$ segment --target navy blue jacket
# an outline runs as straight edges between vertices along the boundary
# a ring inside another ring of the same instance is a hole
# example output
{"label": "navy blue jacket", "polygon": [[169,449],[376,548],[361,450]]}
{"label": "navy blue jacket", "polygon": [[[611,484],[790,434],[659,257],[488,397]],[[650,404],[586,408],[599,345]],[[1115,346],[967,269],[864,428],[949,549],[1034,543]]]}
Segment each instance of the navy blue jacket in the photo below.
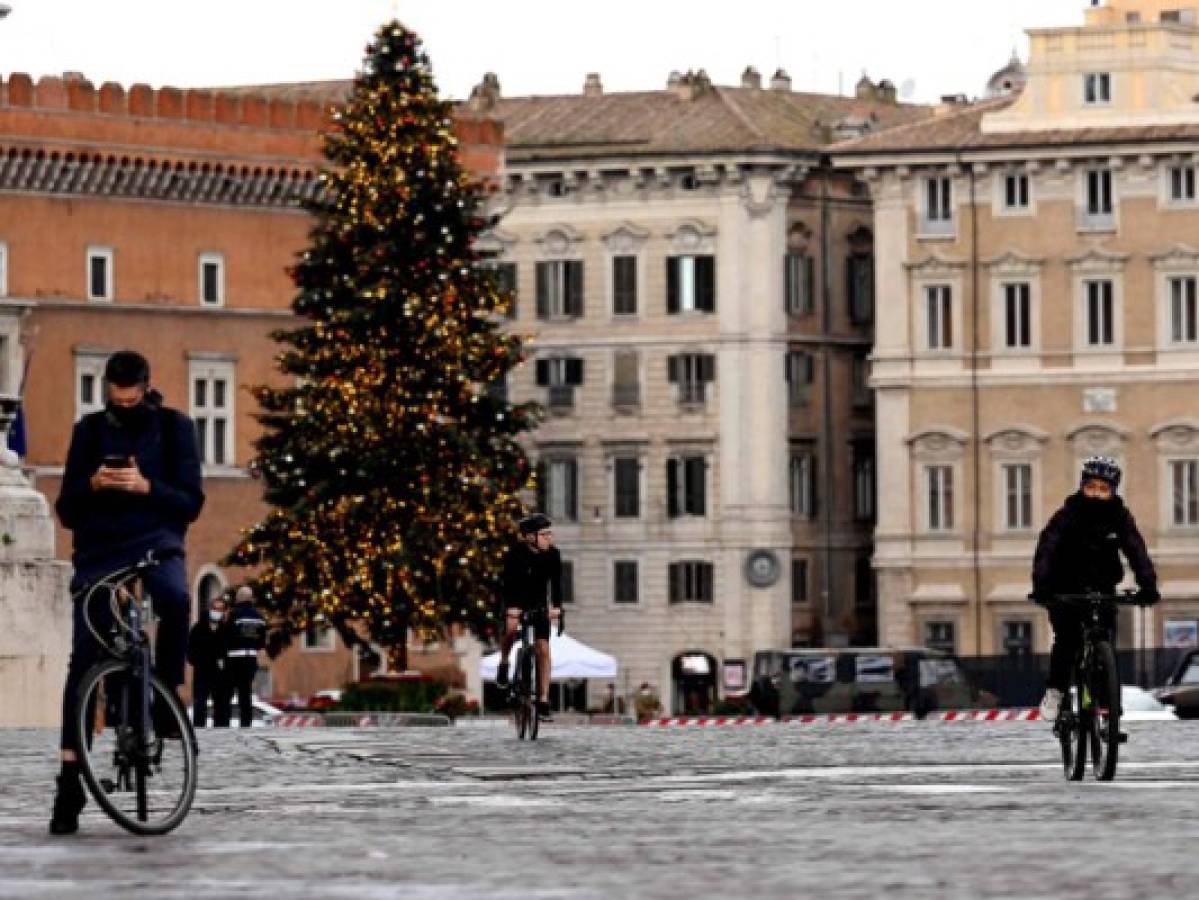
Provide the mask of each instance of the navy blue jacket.
{"label": "navy blue jacket", "polygon": [[1111,592],[1124,578],[1124,569],[1120,559],[1121,552],[1127,558],[1140,589],[1156,590],[1157,577],[1143,538],[1132,515],[1118,495],[1098,506],[1089,506],[1080,492],[1071,495],[1054,515],[1041,533],[1035,553],[1032,577],[1035,594],[1047,597],[1056,593]]}
{"label": "navy blue jacket", "polygon": [[267,625],[263,617],[252,604],[248,603],[235,603],[228,620],[227,631],[228,650],[251,650],[258,651],[264,647],[267,629]]}
{"label": "navy blue jacket", "polygon": [[[204,500],[195,426],[190,418],[174,410],[152,408],[141,427],[126,428],[104,410],[84,416],[74,427],[56,510],[63,526],[73,532],[73,560],[77,578],[92,579],[137,561],[149,550],[182,549],[187,526],[199,516]],[[133,456],[152,487],[147,495],[111,490],[93,491],[89,482],[106,455]]]}

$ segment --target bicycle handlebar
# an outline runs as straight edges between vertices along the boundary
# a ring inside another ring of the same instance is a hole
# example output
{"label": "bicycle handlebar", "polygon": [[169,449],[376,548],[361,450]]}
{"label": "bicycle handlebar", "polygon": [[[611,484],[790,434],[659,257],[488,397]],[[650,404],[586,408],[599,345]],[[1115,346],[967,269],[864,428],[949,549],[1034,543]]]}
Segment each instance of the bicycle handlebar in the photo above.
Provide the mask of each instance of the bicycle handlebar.
{"label": "bicycle handlebar", "polygon": [[1072,606],[1085,606],[1097,604],[1130,605],[1137,605],[1135,601],[1138,591],[1125,590],[1118,593],[1095,592],[1055,594],[1047,598],[1038,597],[1030,595],[1030,599],[1039,606],[1048,607],[1054,604]]}

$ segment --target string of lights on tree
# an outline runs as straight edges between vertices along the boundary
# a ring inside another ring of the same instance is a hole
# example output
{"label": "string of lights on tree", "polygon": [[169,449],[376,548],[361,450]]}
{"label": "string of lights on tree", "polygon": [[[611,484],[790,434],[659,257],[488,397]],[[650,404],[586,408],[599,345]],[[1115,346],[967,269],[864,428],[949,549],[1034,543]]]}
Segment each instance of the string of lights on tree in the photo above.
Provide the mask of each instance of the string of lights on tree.
{"label": "string of lights on tree", "polygon": [[491,629],[497,577],[533,473],[517,438],[537,423],[537,406],[509,404],[504,393],[493,389],[522,358],[521,341],[498,326],[512,301],[472,247],[489,223],[483,218],[484,189],[461,169],[449,103],[439,99],[428,59],[416,35],[394,20],[377,31],[348,101],[325,138],[323,189],[310,208],[317,221],[308,247],[292,271],[297,290],[292,308],[306,323],[273,336],[285,346],[276,361],[290,387],[254,387],[263,427],[251,468],[263,478],[269,513],[244,533],[225,561],[257,572],[250,582],[261,604],[296,633],[324,620],[346,634],[349,623],[359,623],[398,660],[409,635],[433,638],[457,622],[480,634]]}

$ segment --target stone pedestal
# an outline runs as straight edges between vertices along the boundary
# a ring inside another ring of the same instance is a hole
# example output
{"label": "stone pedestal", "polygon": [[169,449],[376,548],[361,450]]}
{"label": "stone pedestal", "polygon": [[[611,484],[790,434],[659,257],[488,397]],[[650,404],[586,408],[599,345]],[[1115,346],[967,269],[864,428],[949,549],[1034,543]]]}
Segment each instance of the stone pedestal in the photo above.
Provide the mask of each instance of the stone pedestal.
{"label": "stone pedestal", "polygon": [[17,457],[7,449],[7,432],[18,405],[13,397],[0,397],[0,727],[58,727],[61,717],[61,692],[70,650],[71,616],[69,592],[70,566],[54,558],[54,529],[47,500],[31,487],[19,469]]}

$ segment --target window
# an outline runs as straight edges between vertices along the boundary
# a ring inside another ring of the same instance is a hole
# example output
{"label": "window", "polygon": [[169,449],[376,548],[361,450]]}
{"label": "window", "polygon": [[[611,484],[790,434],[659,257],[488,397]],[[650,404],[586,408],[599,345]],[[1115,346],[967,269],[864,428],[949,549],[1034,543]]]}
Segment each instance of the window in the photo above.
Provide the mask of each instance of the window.
{"label": "window", "polygon": [[537,317],[543,320],[581,317],[583,313],[583,263],[579,260],[557,260],[536,263],[536,293]]}
{"label": "window", "polygon": [[864,555],[856,557],[855,564],[854,587],[854,603],[855,611],[862,613],[869,613],[876,609],[877,604],[876,580],[869,556]]}
{"label": "window", "polygon": [[629,255],[612,257],[613,311],[614,315],[635,315],[637,311],[637,257]]}
{"label": "window", "polygon": [[637,604],[639,599],[638,582],[638,562],[628,560],[618,560],[613,562],[613,599],[615,603],[624,604]]}
{"label": "window", "polygon": [[1191,166],[1174,166],[1169,169],[1170,185],[1170,198],[1173,203],[1189,203],[1195,201],[1196,197],[1195,184],[1195,169]]}
{"label": "window", "polygon": [[1088,73],[1083,76],[1084,103],[1089,105],[1110,103],[1111,99],[1111,73]]}
{"label": "window", "polygon": [[1114,345],[1114,306],[1113,283],[1108,280],[1085,281],[1086,309],[1086,341],[1090,347]]}
{"label": "window", "polygon": [[792,558],[791,600],[792,604],[803,604],[809,601],[809,564],[806,558]]}
{"label": "window", "polygon": [[551,411],[566,412],[574,407],[574,389],[584,383],[584,361],[578,358],[568,357],[539,358],[536,362],[536,382],[538,387],[548,387],[547,398]]}
{"label": "window", "polygon": [[1199,526],[1199,460],[1173,460],[1170,465],[1173,505],[1172,525],[1179,527]]}
{"label": "window", "polygon": [[617,456],[613,461],[614,514],[616,518],[638,518],[640,514],[640,481],[641,463],[637,456]]}
{"label": "window", "polygon": [[689,516],[701,517],[706,515],[706,477],[707,461],[703,455],[685,455],[667,459],[667,513],[670,518]]}
{"label": "window", "polygon": [[855,355],[852,361],[851,378],[851,402],[854,408],[865,408],[873,405],[873,396],[869,383],[870,365],[869,358],[864,355]]}
{"label": "window", "polygon": [[931,465],[925,467],[928,503],[927,509],[928,519],[928,530],[933,531],[951,531],[954,527],[953,467],[946,465]]}
{"label": "window", "polygon": [[793,350],[788,352],[785,358],[785,376],[788,387],[790,405],[794,407],[806,406],[810,403],[811,395],[811,389],[814,379],[814,359],[812,354],[805,351]]}
{"label": "window", "polygon": [[785,309],[790,315],[809,315],[815,311],[815,278],[813,257],[803,253],[787,253],[784,258]]}
{"label": "window", "polygon": [[87,251],[87,299],[92,300],[113,300],[113,252],[111,248],[101,247],[89,247]]}
{"label": "window", "polygon": [[868,253],[854,253],[849,256],[847,262],[847,286],[850,321],[854,324],[869,324],[873,321],[874,303],[874,281],[873,256]]}
{"label": "window", "polygon": [[303,651],[312,652],[331,652],[335,650],[335,629],[324,622],[311,622],[303,633],[302,644]]}
{"label": "window", "polygon": [[951,349],[953,345],[953,326],[952,293],[949,285],[933,285],[925,288],[927,349],[932,350],[944,350]]}
{"label": "window", "polygon": [[1010,211],[1015,210],[1026,210],[1029,206],[1029,176],[1025,173],[1009,173],[1004,176],[1004,208]]}
{"label": "window", "polygon": [[637,351],[617,351],[613,356],[613,390],[612,403],[616,409],[632,410],[640,406],[640,361]]}
{"label": "window", "polygon": [[667,314],[676,314],[686,312],[715,312],[715,257],[711,255],[684,255],[667,257]]}
{"label": "window", "polygon": [[1009,620],[1002,623],[1002,639],[1003,647],[1009,655],[1024,656],[1032,653],[1033,643],[1033,628],[1031,620]]}
{"label": "window", "polygon": [[700,561],[684,561],[670,564],[669,569],[669,595],[671,603],[693,602],[702,603],[713,603],[713,592],[714,568],[711,563]]}
{"label": "window", "polygon": [[234,383],[233,363],[192,360],[190,368],[191,404],[190,413],[195,423],[200,460],[203,465],[218,466],[233,465],[233,404],[232,387]]}
{"label": "window", "polygon": [[854,444],[853,455],[853,497],[855,520],[863,522],[873,521],[875,517],[875,463],[873,446],[865,442],[859,442]]}
{"label": "window", "polygon": [[954,653],[956,648],[955,625],[952,621],[927,621],[924,625],[924,647],[949,653]]}
{"label": "window", "polygon": [[806,519],[814,519],[817,513],[816,488],[817,460],[814,453],[808,450],[796,450],[791,452],[789,468],[789,486],[791,515]]}
{"label": "window", "polygon": [[1195,343],[1199,337],[1197,333],[1197,279],[1193,276],[1169,278],[1171,303],[1171,339],[1173,343]]}
{"label": "window", "polygon": [[1112,190],[1112,172],[1107,169],[1092,169],[1087,172],[1086,193],[1086,208],[1087,216],[1093,219],[1103,219],[1111,217],[1113,213]]}
{"label": "window", "polygon": [[538,504],[552,520],[568,522],[578,521],[578,462],[574,457],[562,456],[543,459],[538,465],[537,481],[538,493]]}
{"label": "window", "polygon": [[222,254],[216,253],[202,253],[199,258],[198,285],[200,302],[204,305],[211,306],[222,306],[225,301],[224,268],[224,259]]}
{"label": "window", "polygon": [[8,296],[8,281],[9,257],[7,243],[0,241],[0,297]]}
{"label": "window", "polygon": [[1032,528],[1033,521],[1032,502],[1032,467],[1030,463],[1003,464],[1002,471],[1004,498],[1004,525],[1007,530],[1027,530]]}
{"label": "window", "polygon": [[924,214],[926,224],[932,226],[952,223],[952,183],[949,177],[939,176],[926,179],[925,184],[926,190]]}
{"label": "window", "polygon": [[711,354],[679,354],[668,357],[668,381],[679,384],[678,399],[681,404],[703,404],[706,399],[706,384],[714,381],[715,369],[715,356]]}
{"label": "window", "polygon": [[86,415],[104,408],[106,401],[103,376],[108,354],[96,353],[76,353],[75,358],[75,382],[76,386],[75,397],[75,415],[76,421]]}
{"label": "window", "polygon": [[561,562],[561,575],[562,601],[563,605],[573,605],[575,602],[575,594],[574,563],[570,560],[563,559]]}
{"label": "window", "polygon": [[1031,286],[1026,281],[1004,284],[1005,344],[1006,349],[1028,349],[1031,345]]}
{"label": "window", "polygon": [[518,272],[517,264],[512,262],[493,262],[486,265],[493,273],[497,290],[508,300],[509,304],[506,311],[507,318],[516,319],[518,313],[517,298]]}

